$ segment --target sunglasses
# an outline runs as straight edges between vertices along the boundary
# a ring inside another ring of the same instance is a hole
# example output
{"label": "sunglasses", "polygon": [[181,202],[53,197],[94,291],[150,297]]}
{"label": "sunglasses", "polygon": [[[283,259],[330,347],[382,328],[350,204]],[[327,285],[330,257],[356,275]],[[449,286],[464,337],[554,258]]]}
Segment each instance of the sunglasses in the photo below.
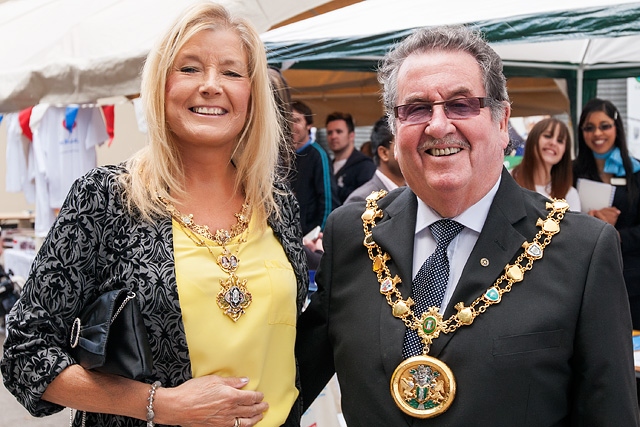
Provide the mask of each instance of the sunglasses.
{"label": "sunglasses", "polygon": [[445,114],[448,119],[466,119],[479,115],[481,108],[485,107],[489,98],[483,97],[471,97],[469,98],[459,98],[450,100],[434,102],[424,102],[401,105],[394,107],[394,114],[402,123],[409,124],[420,124],[425,123],[431,120],[433,115],[433,107],[437,105],[443,105]]}
{"label": "sunglasses", "polygon": [[614,127],[614,125],[610,123],[602,123],[601,125],[595,126],[590,124],[583,127],[582,126],[582,131],[586,133],[591,133],[595,132],[596,129],[598,129],[602,132],[604,132],[608,131]]}

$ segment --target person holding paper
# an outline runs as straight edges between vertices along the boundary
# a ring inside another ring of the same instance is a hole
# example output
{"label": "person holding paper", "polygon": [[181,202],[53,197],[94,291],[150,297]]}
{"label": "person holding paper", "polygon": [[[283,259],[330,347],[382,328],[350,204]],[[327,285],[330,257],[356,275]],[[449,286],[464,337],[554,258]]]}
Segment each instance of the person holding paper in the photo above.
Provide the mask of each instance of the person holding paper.
{"label": "person holding paper", "polygon": [[619,232],[624,266],[624,276],[629,296],[633,325],[634,329],[640,329],[640,161],[631,156],[628,150],[622,118],[617,108],[610,101],[594,98],[584,106],[579,122],[578,143],[578,155],[574,162],[574,180],[583,179],[609,184],[615,188],[611,205],[603,208],[589,210],[588,214],[614,225]]}
{"label": "person holding paper", "polygon": [[569,204],[572,211],[581,211],[581,205],[577,190],[572,185],[571,138],[566,124],[556,118],[548,118],[540,121],[534,125],[527,137],[523,159],[512,171],[512,177],[523,187],[535,191],[547,197],[565,199]]}

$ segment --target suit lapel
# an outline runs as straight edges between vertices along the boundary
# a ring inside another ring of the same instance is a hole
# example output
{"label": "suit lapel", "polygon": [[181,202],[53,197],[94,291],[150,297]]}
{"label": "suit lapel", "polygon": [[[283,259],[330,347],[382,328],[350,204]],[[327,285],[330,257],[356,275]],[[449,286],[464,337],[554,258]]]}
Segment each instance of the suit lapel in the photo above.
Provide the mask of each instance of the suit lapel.
{"label": "suit lapel", "polygon": [[[381,201],[385,215],[372,230],[373,238],[385,252],[389,253],[391,260],[387,262],[392,276],[398,275],[402,281],[399,288],[406,299],[411,293],[413,246],[417,207],[417,199],[410,189],[405,188],[398,197],[386,206],[385,199]],[[392,314],[390,306],[384,301],[380,316],[380,334],[383,358],[385,369],[390,377],[402,358],[402,347],[406,328],[401,319],[395,318]],[[380,293],[380,297],[384,300],[384,296]]]}
{"label": "suit lapel", "polygon": [[[444,315],[445,320],[456,313],[455,304],[462,301],[467,306],[489,288],[504,271],[505,266],[518,255],[524,241],[531,240],[534,236],[524,236],[514,228],[514,224],[526,217],[526,212],[521,194],[521,189],[505,170],[499,187],[480,235],[469,257],[455,291]],[[447,334],[443,334],[433,342],[430,354],[436,358],[456,332]]]}
{"label": "suit lapel", "polygon": [[410,189],[404,188],[399,196],[392,201],[386,207],[382,200],[380,204],[384,212],[384,216],[372,230],[374,240],[386,251],[391,255],[391,261],[386,265],[393,266],[398,269],[395,273],[399,274],[402,280],[410,285],[412,277],[412,262],[417,206],[417,201],[416,197]]}

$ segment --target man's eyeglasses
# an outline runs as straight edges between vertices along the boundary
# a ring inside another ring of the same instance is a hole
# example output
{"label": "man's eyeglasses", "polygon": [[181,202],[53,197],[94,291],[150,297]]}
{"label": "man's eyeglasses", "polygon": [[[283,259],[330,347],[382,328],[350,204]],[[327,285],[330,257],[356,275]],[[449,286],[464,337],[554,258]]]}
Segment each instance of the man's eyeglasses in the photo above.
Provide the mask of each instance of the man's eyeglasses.
{"label": "man's eyeglasses", "polygon": [[614,124],[608,123],[601,123],[600,125],[596,126],[590,124],[583,127],[582,126],[582,131],[586,133],[591,133],[595,132],[596,129],[598,129],[602,132],[604,132],[608,131],[614,127]]}
{"label": "man's eyeglasses", "polygon": [[394,107],[394,111],[395,117],[405,124],[421,124],[430,121],[433,115],[433,107],[436,105],[443,105],[444,111],[447,118],[452,119],[467,119],[479,115],[481,109],[487,105],[488,98],[484,97],[470,97],[468,98],[459,98],[450,100],[434,102],[424,102],[401,105]]}

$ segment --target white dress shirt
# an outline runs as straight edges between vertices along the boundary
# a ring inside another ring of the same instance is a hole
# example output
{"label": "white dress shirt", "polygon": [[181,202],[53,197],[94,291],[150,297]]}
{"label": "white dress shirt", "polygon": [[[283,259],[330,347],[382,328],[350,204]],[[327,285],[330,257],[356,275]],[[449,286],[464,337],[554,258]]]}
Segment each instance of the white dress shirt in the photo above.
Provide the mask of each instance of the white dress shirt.
{"label": "white dress shirt", "polygon": [[[487,194],[475,204],[454,218],[449,218],[463,225],[464,229],[452,241],[447,250],[450,267],[449,280],[440,311],[441,315],[445,310],[454,292],[463,270],[483,227],[493,200],[497,192],[501,179],[500,177],[497,182]],[[431,224],[443,218],[418,198],[418,203],[415,232],[412,275],[414,279],[424,262],[435,250],[436,242],[429,228]]]}

